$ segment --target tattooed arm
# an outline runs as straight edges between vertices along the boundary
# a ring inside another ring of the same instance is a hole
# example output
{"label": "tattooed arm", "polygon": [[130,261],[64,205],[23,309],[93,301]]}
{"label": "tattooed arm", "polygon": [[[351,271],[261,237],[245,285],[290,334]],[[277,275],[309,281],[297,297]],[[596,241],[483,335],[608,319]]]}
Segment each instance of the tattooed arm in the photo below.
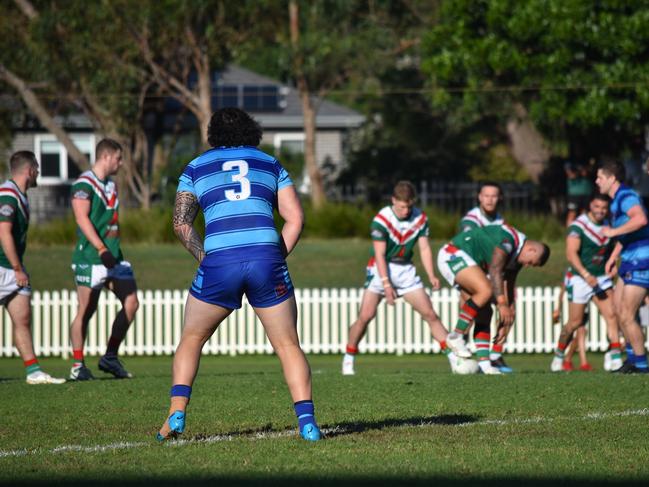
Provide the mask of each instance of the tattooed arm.
{"label": "tattooed arm", "polygon": [[193,223],[198,213],[199,205],[196,196],[189,192],[178,192],[176,196],[173,219],[173,227],[175,233],[182,243],[185,248],[197,259],[199,263],[203,260],[205,254],[202,240],[193,227]]}
{"label": "tattooed arm", "polygon": [[495,248],[492,255],[492,259],[489,265],[489,276],[492,286],[492,290],[493,296],[496,302],[500,318],[504,325],[509,326],[513,323],[514,315],[513,311],[510,307],[508,297],[505,293],[504,273],[507,262],[508,256],[506,252],[499,248]]}

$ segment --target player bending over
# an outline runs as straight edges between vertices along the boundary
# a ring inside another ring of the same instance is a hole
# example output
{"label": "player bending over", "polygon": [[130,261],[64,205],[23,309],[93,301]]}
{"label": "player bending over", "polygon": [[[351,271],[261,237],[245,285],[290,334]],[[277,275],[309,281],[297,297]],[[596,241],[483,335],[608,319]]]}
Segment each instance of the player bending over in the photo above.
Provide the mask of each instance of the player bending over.
{"label": "player bending over", "polygon": [[34,154],[28,151],[18,151],[11,156],[9,166],[11,178],[0,186],[0,302],[5,306],[13,324],[13,340],[25,366],[27,384],[62,384],[66,379],[54,378],[42,371],[34,352],[31,330],[31,290],[28,275],[23,265],[23,257],[26,247],[26,240],[29,223],[29,205],[26,193],[28,189],[36,186],[39,173],[39,165]]}
{"label": "player bending over", "polygon": [[[504,326],[503,332],[505,337],[515,318],[514,288],[517,275],[523,266],[543,266],[549,257],[550,251],[548,246],[540,242],[526,239],[525,235],[506,224],[500,226],[490,226],[476,229],[457,235],[438,252],[438,267],[448,283],[459,288],[464,303],[461,307],[459,316],[453,331],[446,340],[449,346],[464,347],[466,333],[476,317],[484,307],[489,306],[492,299],[496,302],[500,319]],[[502,373],[490,364],[489,355],[489,340],[487,336],[484,340],[476,340],[476,354],[480,369],[483,373],[497,375]]]}
{"label": "player bending over", "polygon": [[[464,215],[459,224],[459,232],[466,232],[474,229],[492,225],[501,226],[506,222],[498,211],[498,207],[502,196],[502,190],[499,184],[493,181],[485,181],[480,184],[477,197],[479,204]],[[502,356],[507,335],[505,331],[511,329],[504,326],[502,322],[498,323],[496,336],[491,340],[491,322],[493,314],[492,306],[488,305],[482,308],[476,317],[473,329],[474,342],[479,343],[484,346],[485,341],[492,341],[489,356],[491,365],[504,373],[510,373],[514,370],[506,364]],[[487,367],[487,363],[483,363],[483,367]],[[460,307],[464,304],[461,300]]]}
{"label": "player bending over", "polygon": [[116,175],[122,164],[122,146],[112,139],[103,139],[96,145],[95,162],[92,169],[81,174],[71,187],[71,204],[77,225],[78,240],[72,257],[72,268],[74,272],[78,299],[78,309],[71,326],[71,339],[73,351],[73,364],[70,374],[70,380],[82,381],[95,379],[84,360],[84,345],[89,323],[96,310],[101,291],[105,286],[114,293],[122,304],[122,308],[115,316],[105,354],[99,359],[98,368],[118,379],[131,378],[132,374],[125,369],[117,356],[119,347],[125,336],[139,306],[135,279],[130,263],[124,260],[120,245],[120,235],[118,218],[119,202],[115,183],[110,177]]}
{"label": "player bending over", "polygon": [[464,344],[459,342],[457,347],[448,349],[446,339],[448,333],[435,312],[427,294],[412,262],[415,244],[419,249],[422,263],[433,289],[439,289],[440,283],[434,272],[432,252],[428,240],[429,227],[426,214],[414,206],[416,191],[413,184],[408,181],[401,181],[394,187],[391,205],[383,208],[374,218],[371,224],[371,237],[373,241],[372,255],[367,266],[367,275],[358,318],[350,327],[348,340],[342,366],[343,375],[355,375],[354,362],[359,344],[366,332],[369,322],[375,317],[379,303],[385,297],[389,305],[393,305],[398,296],[402,296],[423,318],[429,325],[432,336],[439,342],[443,350],[448,356],[453,369],[456,356],[468,358],[471,354]]}
{"label": "player bending over", "polygon": [[[200,264],[190,290],[185,309],[184,328],[173,362],[173,374],[169,414],[156,438],[163,440],[184,432],[185,412],[190,399],[194,379],[197,374],[202,347],[228,315],[240,307],[244,293],[261,322],[272,345],[280,360],[293,402],[301,436],[308,441],[318,441],[321,435],[314,416],[310,367],[299,343],[297,332],[297,310],[293,287],[285,260],[297,243],[303,226],[303,211],[290,177],[277,160],[257,149],[262,136],[261,128],[247,113],[236,108],[225,108],[214,112],[209,125],[207,137],[212,148],[189,163],[180,177],[173,218],[174,230],[184,245]],[[205,240],[201,240],[192,226],[200,207],[205,217]],[[275,206],[285,222],[279,236],[272,219]]]}
{"label": "player bending over", "polygon": [[570,265],[565,276],[565,286],[569,300],[568,319],[561,331],[551,366],[553,372],[565,370],[564,361],[565,351],[574,334],[584,323],[585,310],[592,298],[607,324],[607,333],[610,344],[611,360],[611,370],[618,370],[622,365],[618,326],[613,305],[612,279],[605,271],[605,265],[611,254],[613,247],[613,242],[601,232],[607,224],[606,218],[608,214],[610,198],[603,194],[595,194],[590,199],[588,212],[577,217],[568,227],[566,241],[566,256]]}

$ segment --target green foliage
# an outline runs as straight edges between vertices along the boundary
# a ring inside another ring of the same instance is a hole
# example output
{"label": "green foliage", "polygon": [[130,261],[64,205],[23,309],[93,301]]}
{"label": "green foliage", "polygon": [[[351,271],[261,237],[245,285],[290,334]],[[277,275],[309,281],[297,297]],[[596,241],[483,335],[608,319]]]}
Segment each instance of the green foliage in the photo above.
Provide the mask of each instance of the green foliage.
{"label": "green foliage", "polygon": [[527,107],[533,119],[548,137],[564,138],[576,132],[589,134],[595,151],[620,150],[620,135],[641,131],[649,119],[649,85],[643,81],[649,76],[649,31],[640,27],[649,21],[649,3],[645,0],[635,2],[575,0],[534,0],[522,2],[514,0],[462,0],[443,3],[438,24],[431,29],[424,41],[424,61],[421,67],[431,76],[434,93],[431,99],[437,108],[456,113],[467,122],[477,115],[497,114],[504,118],[511,116],[511,104],[518,101]]}
{"label": "green foliage", "polygon": [[469,175],[473,181],[482,181],[486,180],[507,181],[525,182],[530,180],[529,175],[514,159],[511,154],[508,146],[504,144],[498,144],[491,147],[487,150],[486,156],[482,163],[473,165],[469,170]]}

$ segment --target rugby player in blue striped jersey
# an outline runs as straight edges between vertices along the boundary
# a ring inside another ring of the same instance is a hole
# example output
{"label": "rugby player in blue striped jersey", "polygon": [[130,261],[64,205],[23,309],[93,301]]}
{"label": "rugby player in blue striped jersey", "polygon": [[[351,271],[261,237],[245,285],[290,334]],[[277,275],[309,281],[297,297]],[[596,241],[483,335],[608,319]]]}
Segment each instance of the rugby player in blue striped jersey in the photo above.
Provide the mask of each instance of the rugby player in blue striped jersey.
{"label": "rugby player in blue striped jersey", "polygon": [[[296,329],[297,311],[293,287],[285,259],[297,244],[303,225],[303,210],[290,177],[277,160],[257,149],[262,135],[261,127],[245,112],[236,108],[224,108],[213,113],[208,130],[208,140],[212,148],[189,163],[182,173],[177,191],[173,221],[174,229],[181,242],[200,264],[192,283],[186,305],[183,332],[173,362],[173,381],[169,414],[157,436],[160,441],[184,432],[186,410],[197,371],[202,347],[221,323],[233,310],[241,307],[241,300],[244,293],[260,320],[272,345],[280,360],[298,419],[300,435],[306,440],[317,441],[322,436],[315,420],[312,398],[310,367],[300,346]],[[202,241],[192,226],[200,207],[205,217],[205,237]],[[285,222],[279,235],[275,227],[272,214],[276,208]]]}
{"label": "rugby player in blue striped jersey", "polygon": [[615,286],[614,297],[614,305],[617,316],[627,343],[627,362],[616,372],[627,373],[649,373],[643,333],[636,319],[636,315],[649,290],[649,229],[647,212],[638,194],[623,183],[625,176],[624,166],[616,160],[607,160],[598,168],[596,183],[602,193],[606,194],[612,198],[610,209],[612,226],[602,228],[601,233],[606,237],[615,238],[617,243],[605,266],[606,272],[611,275],[615,272],[617,256],[621,257],[618,272],[619,278]]}

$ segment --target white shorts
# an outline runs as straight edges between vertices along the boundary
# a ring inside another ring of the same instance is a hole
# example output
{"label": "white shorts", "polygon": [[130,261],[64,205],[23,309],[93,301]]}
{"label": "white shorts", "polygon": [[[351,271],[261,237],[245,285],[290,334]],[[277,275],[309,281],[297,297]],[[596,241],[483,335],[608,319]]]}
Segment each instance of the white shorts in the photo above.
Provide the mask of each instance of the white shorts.
{"label": "white shorts", "polygon": [[7,299],[15,293],[28,296],[31,296],[31,287],[21,287],[17,284],[14,270],[0,267],[0,304],[6,304]]}
{"label": "white shorts", "polygon": [[[579,275],[575,275],[567,273],[564,280],[565,285],[568,298],[568,301],[577,304],[588,304],[595,294],[594,289],[586,283],[586,281]],[[606,291],[614,286],[612,280],[608,275],[605,275],[597,277],[599,289]]]}
{"label": "white shorts", "polygon": [[96,265],[84,264],[72,264],[72,268],[75,274],[75,281],[77,286],[81,286],[90,287],[94,289],[101,289],[110,279],[119,280],[135,280],[131,265],[128,261],[121,261],[114,267],[110,269],[100,264]]}
{"label": "white shorts", "polygon": [[[402,296],[410,292],[423,287],[422,281],[417,274],[415,266],[411,264],[388,263],[388,270],[390,282],[398,296]],[[367,275],[365,284],[365,288],[370,291],[380,295],[385,295],[383,283],[375,265],[367,266]]]}
{"label": "white shorts", "polygon": [[452,245],[448,244],[441,248],[438,254],[437,262],[438,270],[449,284],[457,287],[455,283],[455,275],[460,271],[465,268],[478,265],[472,257],[462,250],[458,249]]}

